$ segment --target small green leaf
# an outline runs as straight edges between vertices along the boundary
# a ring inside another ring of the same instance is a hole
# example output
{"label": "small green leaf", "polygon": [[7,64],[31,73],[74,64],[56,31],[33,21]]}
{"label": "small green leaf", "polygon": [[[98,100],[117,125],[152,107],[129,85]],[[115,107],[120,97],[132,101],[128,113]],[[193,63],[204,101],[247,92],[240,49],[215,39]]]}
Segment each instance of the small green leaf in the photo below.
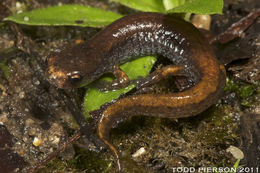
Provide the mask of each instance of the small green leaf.
{"label": "small green leaf", "polygon": [[4,19],[6,21],[12,21],[20,24],[33,25],[48,25],[57,26],[61,25],[80,26],[97,27],[101,27],[109,24],[123,16],[113,12],[87,6],[75,5],[64,5],[62,6],[55,6],[47,8],[39,9],[10,16]]}
{"label": "small green leaf", "polygon": [[[88,112],[91,111],[96,110],[100,108],[100,106],[117,98],[122,94],[124,94],[128,92],[134,88],[135,87],[133,84],[128,86],[128,87],[113,91],[109,91],[105,92],[98,91],[98,89],[94,87],[94,84],[90,84],[89,88],[86,93],[85,96],[84,100],[85,116],[88,117]],[[150,71],[154,64],[157,58],[153,57],[143,57],[124,64],[119,67],[127,74],[130,79],[131,80],[136,79],[139,77],[145,77]],[[106,79],[102,78],[95,82],[98,82],[104,80],[110,81],[113,79],[108,77],[107,77],[105,78]]]}
{"label": "small green leaf", "polygon": [[130,8],[132,8],[140,11],[149,12],[160,12],[165,13],[165,9],[163,4],[161,0],[113,0],[111,1],[117,2]]}
{"label": "small green leaf", "polygon": [[184,4],[172,9],[166,12],[171,13],[188,13],[205,14],[222,14],[223,2],[223,0],[190,0]]}
{"label": "small green leaf", "polygon": [[[239,168],[239,164],[241,159],[237,159],[236,163],[234,164],[233,168]],[[233,172],[233,171],[232,170],[232,172]]]}

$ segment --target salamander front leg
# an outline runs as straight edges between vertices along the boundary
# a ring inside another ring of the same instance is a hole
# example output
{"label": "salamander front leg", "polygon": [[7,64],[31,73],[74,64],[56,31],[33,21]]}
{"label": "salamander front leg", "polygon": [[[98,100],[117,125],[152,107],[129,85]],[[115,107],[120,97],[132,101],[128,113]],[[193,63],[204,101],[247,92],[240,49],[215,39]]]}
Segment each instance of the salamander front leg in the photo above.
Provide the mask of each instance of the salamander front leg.
{"label": "salamander front leg", "polygon": [[131,83],[135,84],[137,89],[139,89],[150,86],[169,76],[185,76],[185,74],[184,70],[182,66],[181,66],[170,65],[166,66],[153,72],[147,76],[147,77],[131,81]]}
{"label": "salamander front leg", "polygon": [[101,91],[109,91],[118,89],[123,88],[129,85],[130,83],[130,82],[129,78],[125,72],[121,70],[119,66],[115,65],[112,72],[115,77],[115,79],[111,82],[107,82],[105,81],[98,84],[95,86]]}

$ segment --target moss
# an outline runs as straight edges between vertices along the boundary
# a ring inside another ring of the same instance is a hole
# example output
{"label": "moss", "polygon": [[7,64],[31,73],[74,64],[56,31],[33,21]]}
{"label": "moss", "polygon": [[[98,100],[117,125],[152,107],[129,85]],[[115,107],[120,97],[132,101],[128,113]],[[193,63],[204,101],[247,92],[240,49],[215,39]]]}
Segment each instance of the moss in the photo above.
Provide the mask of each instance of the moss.
{"label": "moss", "polygon": [[75,166],[75,168],[89,172],[94,170],[97,172],[103,172],[107,167],[109,163],[108,164],[105,160],[101,159],[99,154],[94,152],[88,151],[84,149],[78,148],[76,148],[76,157],[67,163],[73,167]]}
{"label": "moss", "polygon": [[233,79],[227,78],[226,83],[225,91],[226,93],[235,92],[238,97],[242,106],[250,107],[253,102],[254,104],[254,102],[251,98],[251,97],[255,92],[258,93],[260,92],[260,83],[258,82],[257,82],[253,84],[243,83],[245,82],[234,81]]}
{"label": "moss", "polygon": [[229,115],[229,107],[227,106],[222,105],[222,106],[213,107],[207,111],[202,114],[201,116],[205,116],[205,119],[202,120],[204,121],[200,123],[198,129],[198,133],[189,137],[193,140],[198,141],[199,141],[204,145],[209,146],[223,144],[233,141],[237,138],[236,132],[237,128],[236,120],[237,121],[234,117]]}
{"label": "moss", "polygon": [[6,64],[6,61],[2,62],[0,64],[0,69],[3,73],[4,76],[7,80],[9,77],[9,68]]}
{"label": "moss", "polygon": [[37,173],[46,172],[58,171],[65,172],[105,172],[109,171],[110,167],[111,167],[111,163],[109,163],[103,159],[101,159],[100,155],[97,153],[78,148],[76,147],[75,149],[76,153],[74,158],[67,161],[65,161],[60,158],[56,158],[52,160],[43,168],[36,172],[39,172]]}

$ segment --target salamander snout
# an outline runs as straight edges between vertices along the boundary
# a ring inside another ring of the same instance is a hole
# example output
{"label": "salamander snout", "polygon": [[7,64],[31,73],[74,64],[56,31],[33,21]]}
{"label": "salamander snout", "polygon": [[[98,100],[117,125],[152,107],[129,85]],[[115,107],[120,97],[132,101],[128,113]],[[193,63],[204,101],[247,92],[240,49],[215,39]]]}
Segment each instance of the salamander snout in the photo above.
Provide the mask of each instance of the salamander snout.
{"label": "salamander snout", "polygon": [[47,60],[48,67],[45,73],[45,75],[47,79],[51,84],[56,86],[59,88],[68,89],[72,88],[79,87],[80,84],[82,79],[82,76],[79,71],[69,71],[65,69],[67,68],[62,68],[62,66],[58,63],[56,62],[57,58],[56,56],[50,56]]}
{"label": "salamander snout", "polygon": [[57,86],[59,88],[64,88],[64,86],[66,83],[67,77],[63,70],[58,70],[55,66],[50,64],[48,60],[48,67],[45,73],[45,75],[48,81],[53,85]]}

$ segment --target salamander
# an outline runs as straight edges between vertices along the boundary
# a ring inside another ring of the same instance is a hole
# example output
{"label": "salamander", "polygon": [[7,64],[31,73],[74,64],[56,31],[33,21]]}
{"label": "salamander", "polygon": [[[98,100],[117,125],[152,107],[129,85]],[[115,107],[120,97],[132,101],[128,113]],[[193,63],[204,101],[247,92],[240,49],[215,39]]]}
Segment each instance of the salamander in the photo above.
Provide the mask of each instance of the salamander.
{"label": "salamander", "polygon": [[141,79],[140,83],[146,85],[149,81],[153,80],[157,81],[167,76],[185,76],[189,87],[183,91],[165,94],[140,94],[132,95],[119,99],[114,103],[110,105],[101,113],[101,117],[97,126],[97,133],[101,140],[108,146],[115,156],[119,159],[119,154],[116,148],[109,140],[110,129],[130,116],[138,115],[153,116],[169,118],[180,118],[193,116],[198,114],[208,108],[218,100],[223,91],[225,84],[225,69],[218,61],[208,42],[198,30],[191,24],[181,19],[166,15],[157,13],[139,13],[123,17],[111,24],[87,41],[59,52],[51,54],[48,58],[48,68],[46,72],[49,81],[60,88],[77,88],[92,82],[105,73],[113,73],[118,79],[115,81],[118,85],[127,83],[127,76],[120,70],[118,66],[131,60],[147,55],[159,55],[169,59],[172,64],[152,72],[147,78]]}

